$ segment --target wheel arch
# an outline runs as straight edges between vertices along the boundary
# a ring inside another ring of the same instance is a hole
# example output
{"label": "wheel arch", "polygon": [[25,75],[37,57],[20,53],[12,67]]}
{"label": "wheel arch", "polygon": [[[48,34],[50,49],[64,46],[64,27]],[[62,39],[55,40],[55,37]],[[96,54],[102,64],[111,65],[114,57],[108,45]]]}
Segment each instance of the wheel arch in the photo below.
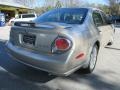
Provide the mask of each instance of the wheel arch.
{"label": "wheel arch", "polygon": [[97,40],[94,45],[97,45],[98,49],[100,49],[100,42]]}

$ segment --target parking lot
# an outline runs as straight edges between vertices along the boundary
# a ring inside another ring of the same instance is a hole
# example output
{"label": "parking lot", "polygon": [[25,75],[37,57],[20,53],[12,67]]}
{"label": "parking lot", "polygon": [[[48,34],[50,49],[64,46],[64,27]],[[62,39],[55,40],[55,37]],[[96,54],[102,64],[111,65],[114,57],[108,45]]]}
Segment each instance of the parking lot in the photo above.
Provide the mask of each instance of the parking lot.
{"label": "parking lot", "polygon": [[6,26],[8,27],[0,27],[0,90],[120,90],[120,28],[116,28],[116,30],[114,38],[114,44],[111,46],[105,48],[100,51],[99,54],[97,65],[95,70],[92,74],[88,75],[86,75],[75,73],[67,77],[59,77],[50,75],[47,73],[27,66],[17,62],[10,57],[9,56],[6,51],[5,48],[5,44],[8,39],[9,39],[9,35],[10,27]]}

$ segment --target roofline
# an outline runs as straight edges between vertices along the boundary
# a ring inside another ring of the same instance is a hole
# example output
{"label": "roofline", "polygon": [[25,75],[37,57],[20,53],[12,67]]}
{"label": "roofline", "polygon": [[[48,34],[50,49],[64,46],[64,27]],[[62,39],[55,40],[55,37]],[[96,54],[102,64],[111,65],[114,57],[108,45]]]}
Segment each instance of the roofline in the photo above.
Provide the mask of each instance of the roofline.
{"label": "roofline", "polygon": [[57,9],[81,9],[84,8],[82,9],[94,10],[98,10],[102,11],[102,10],[97,8],[91,7],[71,7],[67,8],[54,8]]}

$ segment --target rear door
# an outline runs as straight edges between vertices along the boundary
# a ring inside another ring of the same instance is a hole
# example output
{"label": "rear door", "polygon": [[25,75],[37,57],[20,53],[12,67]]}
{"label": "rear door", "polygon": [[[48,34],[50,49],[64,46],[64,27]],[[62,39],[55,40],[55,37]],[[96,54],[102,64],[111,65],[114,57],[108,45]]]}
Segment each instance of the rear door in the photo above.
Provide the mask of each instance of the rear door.
{"label": "rear door", "polygon": [[109,41],[111,37],[112,26],[111,28],[111,26],[106,24],[104,19],[103,18],[102,13],[101,15],[100,11],[94,11],[93,14],[93,19],[96,26],[100,33],[101,37],[101,42],[102,46],[106,46]]}

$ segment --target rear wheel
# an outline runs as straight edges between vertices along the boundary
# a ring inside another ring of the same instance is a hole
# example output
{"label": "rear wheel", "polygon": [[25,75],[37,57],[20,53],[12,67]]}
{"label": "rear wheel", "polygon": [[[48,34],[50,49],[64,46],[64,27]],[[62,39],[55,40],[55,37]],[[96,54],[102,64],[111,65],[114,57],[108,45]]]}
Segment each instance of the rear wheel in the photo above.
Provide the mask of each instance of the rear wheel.
{"label": "rear wheel", "polygon": [[108,42],[107,46],[111,46],[113,43],[114,42]]}
{"label": "rear wheel", "polygon": [[87,68],[82,68],[81,71],[83,74],[88,74],[92,72],[93,72],[94,69],[96,65],[98,53],[98,46],[96,45],[95,44],[90,54],[90,56],[89,63]]}
{"label": "rear wheel", "polygon": [[113,39],[114,41],[113,37],[114,36],[112,36],[110,41],[109,41],[107,45],[110,46],[113,44]]}

